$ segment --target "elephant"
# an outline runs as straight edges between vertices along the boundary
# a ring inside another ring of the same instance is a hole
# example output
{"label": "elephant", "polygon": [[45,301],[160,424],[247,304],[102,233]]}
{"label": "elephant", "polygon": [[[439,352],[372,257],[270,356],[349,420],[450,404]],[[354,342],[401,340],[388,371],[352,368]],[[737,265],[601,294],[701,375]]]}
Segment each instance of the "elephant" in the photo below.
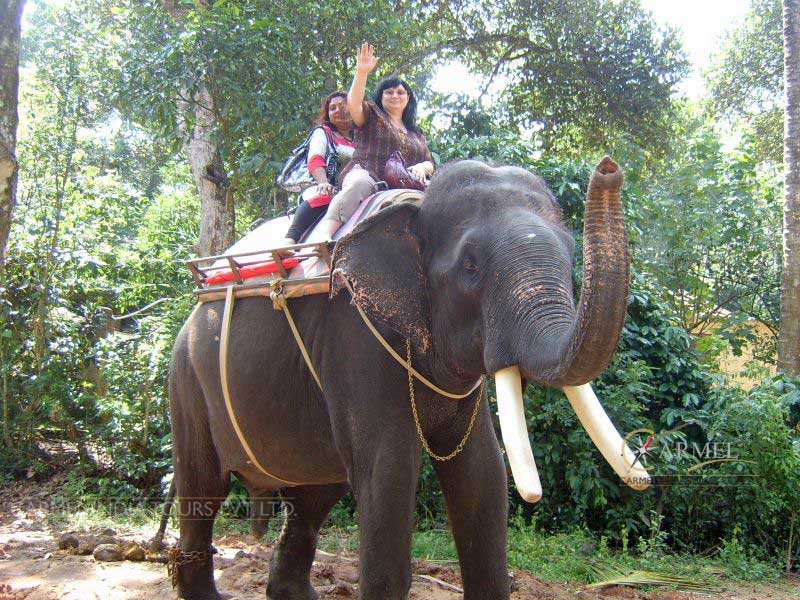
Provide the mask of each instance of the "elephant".
{"label": "elephant", "polygon": [[509,599],[507,556],[508,485],[506,468],[481,377],[495,374],[502,435],[517,487],[525,499],[535,501],[542,493],[522,412],[522,391],[527,383],[564,388],[589,434],[615,469],[634,488],[649,483],[587,386],[609,363],[617,346],[626,313],[630,264],[621,202],[622,170],[606,156],[591,175],[585,211],[583,284],[577,308],[573,300],[574,242],[555,198],[540,177],[522,168],[464,160],[447,164],[434,176],[421,204],[401,203],[379,211],[337,242],[331,257],[330,292],[289,300],[293,317],[320,380],[317,384],[291,335],[285,318],[264,296],[238,300],[230,320],[227,374],[230,397],[250,452],[244,450],[224,406],[219,358],[224,302],[212,301],[197,305],[177,336],[171,361],[169,384],[174,467],[179,499],[180,540],[170,562],[180,597],[192,600],[219,598],[213,579],[211,541],[214,518],[229,489],[231,473],[262,494],[277,493],[290,509],[270,561],[267,595],[272,600],[317,598],[309,577],[320,528],[333,505],[351,489],[358,507],[360,599],[406,599],[412,582],[410,561],[416,487],[424,448],[440,458],[432,463],[442,487],[467,599]]}

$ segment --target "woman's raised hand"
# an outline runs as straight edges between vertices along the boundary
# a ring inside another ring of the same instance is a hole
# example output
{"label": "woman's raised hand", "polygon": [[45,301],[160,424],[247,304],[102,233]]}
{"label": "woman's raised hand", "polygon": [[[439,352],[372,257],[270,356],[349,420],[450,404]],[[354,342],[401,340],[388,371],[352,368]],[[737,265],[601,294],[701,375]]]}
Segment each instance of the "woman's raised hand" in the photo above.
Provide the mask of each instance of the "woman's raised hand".
{"label": "woman's raised hand", "polygon": [[357,70],[362,72],[369,73],[374,70],[378,63],[378,59],[374,54],[374,47],[365,41],[357,51],[356,61]]}

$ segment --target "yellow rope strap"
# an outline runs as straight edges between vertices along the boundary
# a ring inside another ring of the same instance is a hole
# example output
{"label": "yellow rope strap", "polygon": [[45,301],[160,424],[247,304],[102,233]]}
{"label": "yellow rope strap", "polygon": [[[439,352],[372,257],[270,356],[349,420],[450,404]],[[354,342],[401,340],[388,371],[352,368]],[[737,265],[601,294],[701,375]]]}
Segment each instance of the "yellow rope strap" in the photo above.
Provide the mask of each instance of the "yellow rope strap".
{"label": "yellow rope strap", "polygon": [[314,367],[309,354],[289,309],[287,300],[283,294],[282,288],[279,283],[272,286],[273,290],[270,295],[273,303],[273,308],[284,312],[293,335],[304,359],[312,375],[321,391],[323,390],[319,376]]}
{"label": "yellow rope strap", "polygon": [[410,359],[407,361],[402,359],[398,354],[378,331],[365,313],[356,301],[354,292],[350,284],[344,276],[342,280],[350,293],[356,308],[365,323],[371,332],[392,357],[410,373],[425,385],[437,393],[452,399],[462,399],[467,397],[473,393],[485,380],[483,376],[477,380],[470,390],[462,394],[452,394],[438,387],[413,368]]}
{"label": "yellow rope strap", "polygon": [[[406,339],[407,353],[405,362],[378,331],[356,301],[354,292],[348,281],[342,278],[352,298],[358,312],[370,331],[393,358],[408,371],[411,404],[416,426],[422,445],[432,458],[439,461],[449,460],[461,452],[471,433],[483,394],[485,377],[479,378],[469,391],[463,394],[452,394],[438,387],[413,368],[411,360],[411,340]],[[480,386],[481,389],[475,404],[466,433],[453,452],[444,456],[438,455],[431,450],[423,434],[416,407],[413,383],[414,376],[432,390],[439,394],[452,399],[462,399],[470,395]],[[265,469],[258,460],[245,438],[234,412],[228,387],[227,362],[229,331],[234,302],[234,286],[227,286],[220,342],[220,377],[226,407],[231,423],[242,446],[250,460],[248,462],[266,475],[281,482],[296,485],[300,484],[276,476]],[[284,312],[295,340],[308,367],[318,386],[322,390],[321,380],[314,367],[309,354],[291,314],[279,280],[272,281],[273,290],[270,295],[275,309]]]}
{"label": "yellow rope strap", "polygon": [[258,460],[247,441],[235,415],[232,404],[228,385],[227,364],[229,333],[234,301],[233,286],[227,286],[221,334],[219,358],[220,364],[220,377],[225,404],[231,423],[238,438],[249,459],[248,463],[254,466],[265,475],[282,482],[294,485],[300,485],[300,483],[287,480],[276,476],[265,469]]}

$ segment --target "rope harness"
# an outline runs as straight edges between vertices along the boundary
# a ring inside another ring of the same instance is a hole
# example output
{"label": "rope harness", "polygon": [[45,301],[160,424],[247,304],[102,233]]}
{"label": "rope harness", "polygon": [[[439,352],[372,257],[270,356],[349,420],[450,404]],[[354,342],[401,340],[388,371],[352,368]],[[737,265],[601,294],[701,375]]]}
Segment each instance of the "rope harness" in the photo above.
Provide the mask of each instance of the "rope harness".
{"label": "rope harness", "polygon": [[225,404],[232,425],[240,442],[248,457],[248,462],[264,474],[279,481],[292,485],[298,485],[300,482],[294,482],[277,476],[268,471],[258,460],[255,454],[244,436],[233,409],[228,385],[227,362],[230,324],[233,310],[234,302],[233,286],[228,286],[227,288],[220,341],[219,359],[220,363],[220,376]]}
{"label": "rope harness", "polygon": [[[408,373],[410,403],[418,435],[422,445],[428,454],[437,461],[444,461],[452,459],[462,451],[468,440],[473,428],[484,391],[486,378],[482,375],[466,394],[454,394],[440,388],[413,368],[410,339],[406,339],[406,356],[405,360],[396,352],[380,333],[358,303],[351,285],[346,279],[342,278],[346,287],[351,295],[352,301],[362,319],[372,334],[386,350]],[[436,393],[451,399],[464,399],[480,388],[465,434],[454,450],[446,455],[439,455],[433,452],[424,436],[416,405],[414,389],[414,377]],[[248,463],[264,474],[278,481],[291,485],[300,485],[300,482],[294,482],[277,476],[270,472],[260,463],[245,437],[234,412],[229,389],[227,364],[228,360],[229,333],[234,303],[234,286],[227,286],[220,339],[220,350],[219,354],[221,383],[226,409],[235,432],[248,458]],[[281,310],[285,316],[298,347],[309,370],[321,391],[323,390],[320,378],[314,366],[291,313],[287,300],[283,293],[282,279],[275,279],[270,284],[272,291],[270,295],[274,310]]]}

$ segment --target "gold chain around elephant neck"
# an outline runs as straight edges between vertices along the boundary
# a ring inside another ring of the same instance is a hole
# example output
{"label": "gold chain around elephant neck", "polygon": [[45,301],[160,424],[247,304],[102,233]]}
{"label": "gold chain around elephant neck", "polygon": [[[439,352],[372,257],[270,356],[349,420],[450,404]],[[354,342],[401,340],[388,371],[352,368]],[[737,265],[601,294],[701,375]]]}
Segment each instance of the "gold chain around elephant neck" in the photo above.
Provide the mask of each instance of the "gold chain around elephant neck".
{"label": "gold chain around elephant neck", "polygon": [[[478,410],[483,397],[486,379],[485,377],[481,377],[479,390],[466,432],[461,440],[453,451],[446,455],[440,455],[435,453],[430,447],[423,433],[415,402],[414,379],[411,368],[407,369],[408,377],[410,400],[414,419],[419,438],[423,447],[426,451],[434,460],[442,462],[452,459],[462,451],[469,438],[476,420]],[[407,363],[410,367],[412,363],[411,344],[410,339],[406,339]]]}

